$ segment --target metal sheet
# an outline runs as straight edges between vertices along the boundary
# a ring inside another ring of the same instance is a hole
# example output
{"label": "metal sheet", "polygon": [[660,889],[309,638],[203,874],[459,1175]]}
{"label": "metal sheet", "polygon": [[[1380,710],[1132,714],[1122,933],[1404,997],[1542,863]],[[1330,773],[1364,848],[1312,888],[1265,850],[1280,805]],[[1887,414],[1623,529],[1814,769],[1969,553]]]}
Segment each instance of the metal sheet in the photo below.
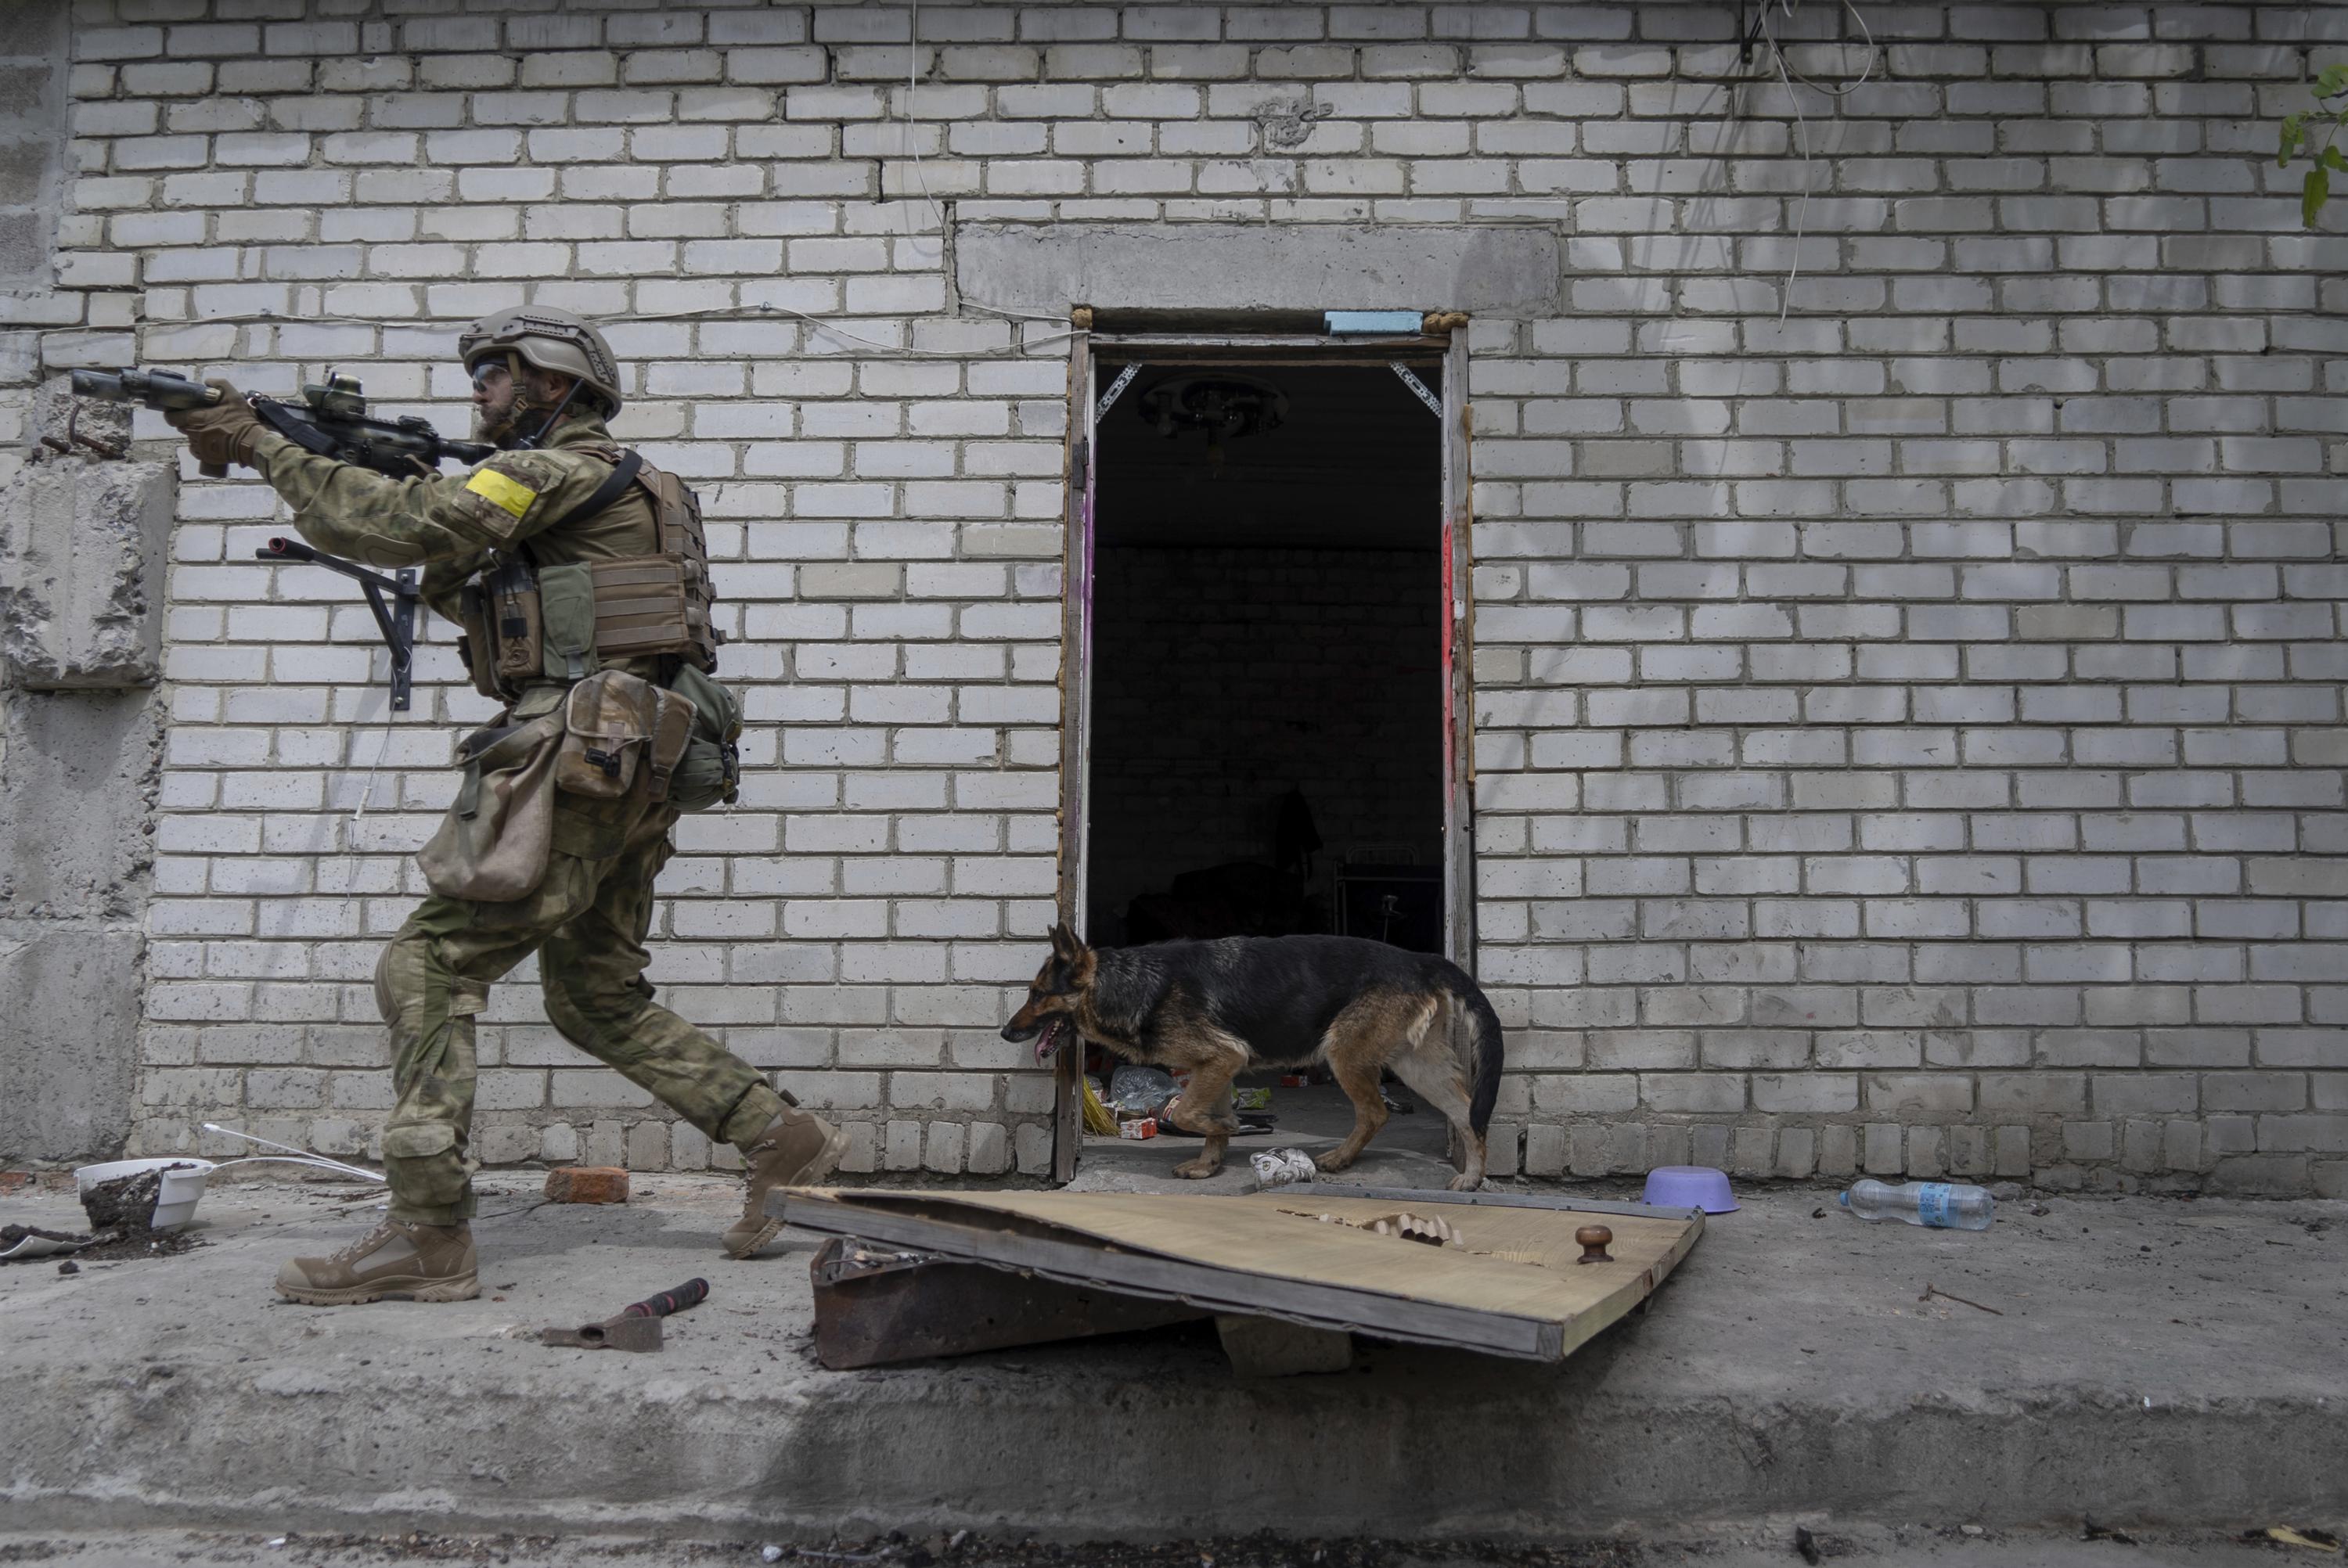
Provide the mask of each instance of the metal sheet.
{"label": "metal sheet", "polygon": [[932,1255],[885,1251],[859,1241],[834,1237],[818,1253],[813,1265],[816,1355],[825,1367],[843,1369],[1158,1327],[1209,1316],[1203,1309]]}

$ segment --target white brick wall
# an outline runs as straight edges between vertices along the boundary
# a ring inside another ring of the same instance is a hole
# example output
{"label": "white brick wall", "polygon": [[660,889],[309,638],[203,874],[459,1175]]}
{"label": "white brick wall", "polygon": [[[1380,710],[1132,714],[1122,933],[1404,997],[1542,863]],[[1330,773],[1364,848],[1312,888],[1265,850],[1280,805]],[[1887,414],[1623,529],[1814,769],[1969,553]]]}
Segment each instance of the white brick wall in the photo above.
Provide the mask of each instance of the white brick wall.
{"label": "white brick wall", "polygon": [[[454,328],[526,294],[601,315],[709,313],[615,326],[633,398],[622,432],[702,487],[756,720],[744,804],[684,827],[654,973],[677,1006],[855,1123],[860,1166],[1039,1169],[1045,1088],[991,1037],[1045,922],[1053,884],[1062,377],[1056,332],[954,299],[931,197],[957,220],[1541,223],[1563,237],[1565,308],[1557,319],[1474,323],[1479,967],[1516,1028],[1501,1157],[1540,1173],[1697,1159],[1755,1173],[1900,1170],[2338,1192],[2348,1174],[2348,892],[2339,540],[2345,242],[2302,231],[2271,128],[2348,35],[2348,12],[2274,5],[1862,5],[1885,56],[1839,104],[1738,64],[1732,6],[923,5],[911,100],[903,6],[452,7],[432,0],[79,0],[75,30],[75,190],[58,237],[63,292],[0,301],[49,366],[157,360],[286,393],[333,360],[395,405],[459,422]],[[160,1148],[222,1112],[329,1147],[361,1148],[382,1108],[367,965],[417,887],[404,859],[448,794],[447,733],[480,712],[434,627],[416,716],[393,729],[365,818],[351,814],[384,732],[365,612],[328,577],[251,564],[273,513],[260,486],[189,484],[178,542],[143,1139]],[[566,1051],[521,984],[499,990],[484,1043],[485,1152],[700,1163],[710,1153]],[[1794,44],[1796,69],[1836,77],[1857,53]]]}

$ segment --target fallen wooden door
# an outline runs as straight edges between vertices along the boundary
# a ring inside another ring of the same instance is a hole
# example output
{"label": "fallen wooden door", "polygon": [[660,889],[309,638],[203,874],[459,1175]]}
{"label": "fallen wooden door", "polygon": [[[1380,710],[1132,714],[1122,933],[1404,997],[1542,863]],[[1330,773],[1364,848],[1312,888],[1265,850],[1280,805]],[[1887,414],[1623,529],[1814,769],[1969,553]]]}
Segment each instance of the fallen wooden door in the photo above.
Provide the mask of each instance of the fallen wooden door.
{"label": "fallen wooden door", "polygon": [[[1274,1319],[1311,1328],[1555,1362],[1646,1298],[1693,1246],[1704,1228],[1702,1213],[1497,1194],[1358,1188],[1314,1184],[1239,1196],[1022,1192],[947,1193],[899,1190],[789,1189],[768,1199],[791,1226],[953,1266],[966,1289],[970,1265],[1095,1293],[1173,1304],[1198,1314]],[[1457,1240],[1436,1246],[1368,1228],[1404,1214],[1441,1217]],[[1595,1225],[1611,1230],[1607,1262],[1585,1263],[1576,1232]],[[911,1355],[942,1354],[946,1340],[924,1332]],[[1078,1312],[1105,1325],[1075,1335],[1135,1325],[1112,1314]],[[866,1332],[863,1351],[887,1360],[884,1332]],[[998,1317],[987,1344],[1004,1344]]]}

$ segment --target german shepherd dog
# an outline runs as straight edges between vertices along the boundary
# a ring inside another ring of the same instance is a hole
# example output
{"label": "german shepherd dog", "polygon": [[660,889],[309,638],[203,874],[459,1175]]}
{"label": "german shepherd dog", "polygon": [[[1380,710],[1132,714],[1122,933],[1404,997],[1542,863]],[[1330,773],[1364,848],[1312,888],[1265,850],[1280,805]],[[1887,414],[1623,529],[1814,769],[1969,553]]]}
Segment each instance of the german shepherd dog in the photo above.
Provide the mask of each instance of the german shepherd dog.
{"label": "german shepherd dog", "polygon": [[[1031,985],[1027,1000],[1001,1031],[1009,1042],[1035,1041],[1037,1060],[1047,1060],[1070,1030],[1128,1061],[1191,1072],[1188,1088],[1165,1114],[1174,1126],[1206,1137],[1199,1158],[1175,1166],[1175,1175],[1203,1179],[1220,1169],[1229,1138],[1239,1128],[1231,1085],[1240,1072],[1325,1062],[1355,1107],[1356,1125],[1336,1150],[1313,1157],[1323,1172],[1344,1170],[1388,1118],[1379,1082],[1386,1068],[1448,1119],[1467,1153],[1466,1167],[1449,1184],[1455,1190],[1475,1190],[1485,1179],[1487,1131],[1499,1087],[1504,1040],[1497,1015],[1473,979],[1447,960],[1361,938],[1313,935],[1169,941],[1121,949],[1089,948],[1064,926],[1054,927],[1051,955]],[[1438,1027],[1447,1003],[1465,1008],[1472,1042],[1472,1077],[1449,1047],[1447,1030]]]}

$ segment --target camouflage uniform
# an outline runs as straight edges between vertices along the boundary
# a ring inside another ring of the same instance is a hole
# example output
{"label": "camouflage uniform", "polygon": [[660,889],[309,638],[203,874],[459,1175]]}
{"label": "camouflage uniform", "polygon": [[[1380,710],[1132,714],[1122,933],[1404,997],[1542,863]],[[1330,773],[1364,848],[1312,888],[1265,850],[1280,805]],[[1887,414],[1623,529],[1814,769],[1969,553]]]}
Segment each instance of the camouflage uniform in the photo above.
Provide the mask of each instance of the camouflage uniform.
{"label": "camouflage uniform", "polygon": [[[509,904],[427,897],[385,949],[376,973],[376,999],[390,1030],[396,1106],[383,1136],[394,1221],[455,1225],[473,1214],[468,1139],[476,1076],[475,1022],[492,982],[536,950],[549,1016],[564,1038],[642,1086],[713,1140],[747,1146],[783,1114],[786,1102],[754,1068],[654,1001],[644,977],[654,878],[670,856],[676,807],[637,788],[613,800],[557,796],[550,864],[536,892]],[[258,437],[254,463],[294,510],[295,528],[313,547],[385,569],[422,565],[427,602],[454,621],[457,592],[495,549],[511,549],[524,542],[541,567],[656,552],[654,506],[635,486],[599,514],[558,530],[549,527],[593,493],[613,472],[608,463],[573,448],[613,441],[601,418],[582,413],[565,419],[542,448],[500,452],[471,473],[396,480],[310,452],[272,433]],[[520,692],[512,717],[532,719],[560,705],[567,687],[541,681]],[[657,660],[615,660],[605,665],[657,682]],[[503,477],[476,484],[484,470]]]}

